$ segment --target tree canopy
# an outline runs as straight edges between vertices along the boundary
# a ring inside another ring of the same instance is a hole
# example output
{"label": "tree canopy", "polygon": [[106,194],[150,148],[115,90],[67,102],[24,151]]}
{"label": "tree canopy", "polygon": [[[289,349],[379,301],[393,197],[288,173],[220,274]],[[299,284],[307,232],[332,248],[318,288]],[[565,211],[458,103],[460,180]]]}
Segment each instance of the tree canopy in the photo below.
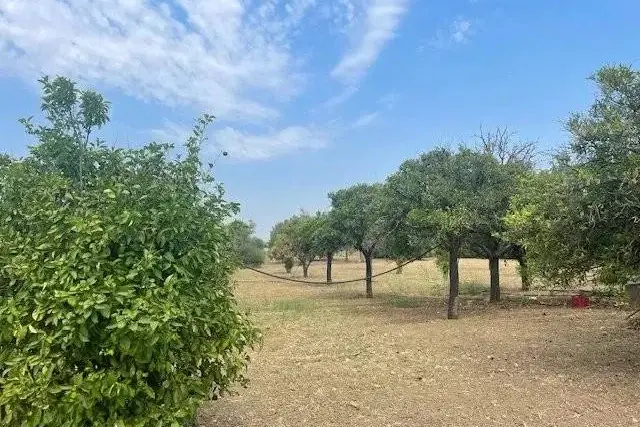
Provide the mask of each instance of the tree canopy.
{"label": "tree canopy", "polygon": [[573,137],[567,149],[557,155],[553,169],[535,174],[522,181],[507,219],[514,237],[522,241],[536,274],[552,282],[566,284],[585,280],[589,274],[596,273],[598,282],[620,284],[637,275],[640,259],[639,225],[640,207],[638,172],[640,168],[640,73],[627,66],[602,67],[591,79],[598,85],[599,93],[593,105],[586,112],[574,114],[567,122],[567,128]]}
{"label": "tree canopy", "polygon": [[272,231],[270,241],[270,249],[273,257],[280,260],[285,260],[288,258],[294,258],[298,260],[303,268],[303,277],[308,277],[308,268],[312,261],[323,253],[316,243],[316,235],[321,223],[318,217],[305,213],[301,213],[290,218],[276,225]]}
{"label": "tree canopy", "polygon": [[366,267],[366,294],[370,299],[373,295],[371,276],[373,275],[372,262],[375,249],[394,228],[393,218],[386,216],[383,208],[384,202],[381,184],[357,184],[349,188],[337,191],[329,194],[337,230],[344,236],[345,242],[349,245],[360,251],[365,259]]}
{"label": "tree canopy", "polygon": [[457,317],[458,275],[458,259],[463,246],[479,240],[482,235],[491,237],[500,221],[500,207],[506,208],[504,190],[509,183],[509,175],[494,156],[465,148],[454,151],[442,148],[434,150],[415,159],[408,160],[401,165],[399,171],[388,179],[388,184],[403,206],[409,207],[408,216],[409,221],[417,230],[422,239],[426,239],[445,250],[449,256],[450,295],[449,300],[449,317]]}

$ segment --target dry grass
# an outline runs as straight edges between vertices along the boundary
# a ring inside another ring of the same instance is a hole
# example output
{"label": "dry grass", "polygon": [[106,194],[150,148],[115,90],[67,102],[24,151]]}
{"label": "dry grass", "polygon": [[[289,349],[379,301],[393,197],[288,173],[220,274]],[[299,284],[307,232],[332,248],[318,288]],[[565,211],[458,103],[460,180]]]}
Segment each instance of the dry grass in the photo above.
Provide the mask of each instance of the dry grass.
{"label": "dry grass", "polygon": [[[250,386],[207,406],[201,411],[200,424],[208,427],[297,426],[640,426],[640,333],[625,327],[624,313],[608,309],[577,310],[543,307],[522,307],[509,303],[496,308],[476,299],[464,302],[459,321],[444,320],[445,280],[430,260],[406,266],[404,273],[385,275],[374,282],[374,300],[363,299],[363,283],[334,286],[294,284],[268,279],[246,270],[237,274],[237,295],[264,331],[264,346],[254,353],[249,372]],[[464,260],[461,265],[462,289],[478,294],[489,281],[486,261]],[[362,277],[364,267],[360,262],[336,263],[333,279]],[[513,264],[501,265],[504,290],[516,292],[520,285]],[[311,267],[311,279],[323,280],[324,265],[317,263]],[[394,266],[391,262],[375,261],[374,272]],[[264,268],[273,273],[284,274],[283,268],[271,264]]]}

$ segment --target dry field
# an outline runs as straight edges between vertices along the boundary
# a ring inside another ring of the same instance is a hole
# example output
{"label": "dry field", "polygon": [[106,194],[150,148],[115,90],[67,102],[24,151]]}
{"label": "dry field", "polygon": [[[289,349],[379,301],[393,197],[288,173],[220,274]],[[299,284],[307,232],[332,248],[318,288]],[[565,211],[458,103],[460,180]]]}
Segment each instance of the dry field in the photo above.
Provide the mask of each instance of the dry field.
{"label": "dry field", "polygon": [[[237,296],[264,332],[263,346],[252,354],[248,387],[209,405],[200,412],[200,425],[209,427],[350,426],[640,426],[640,332],[626,328],[625,313],[610,309],[575,310],[567,308],[521,305],[513,302],[494,307],[476,299],[463,300],[460,320],[445,320],[445,281],[431,261],[421,261],[406,267],[402,275],[390,274],[374,280],[374,299],[364,299],[364,283],[326,286],[288,283],[243,270],[237,274]],[[478,295],[488,286],[487,261],[464,259],[461,263],[462,293]],[[365,266],[357,261],[335,262],[334,280],[362,277]],[[516,292],[520,285],[513,264],[501,264],[503,292]],[[312,264],[310,280],[324,280],[324,264],[319,262]],[[394,265],[380,260],[374,264],[374,274]],[[265,265],[264,270],[285,275],[280,265]],[[299,269],[292,276],[301,277]]]}

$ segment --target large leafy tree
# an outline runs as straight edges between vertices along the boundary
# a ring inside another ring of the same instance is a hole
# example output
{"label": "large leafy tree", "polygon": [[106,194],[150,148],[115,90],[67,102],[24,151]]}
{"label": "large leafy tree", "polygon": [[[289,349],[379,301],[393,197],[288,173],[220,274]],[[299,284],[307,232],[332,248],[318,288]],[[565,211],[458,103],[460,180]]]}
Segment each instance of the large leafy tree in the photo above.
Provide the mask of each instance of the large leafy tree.
{"label": "large leafy tree", "polygon": [[321,221],[318,217],[305,213],[301,213],[290,218],[276,225],[271,233],[270,246],[272,255],[277,259],[285,260],[288,258],[294,258],[298,260],[303,268],[303,277],[308,277],[308,268],[312,261],[322,254],[315,241],[315,237],[317,230],[321,225]]}
{"label": "large leafy tree", "polygon": [[536,273],[554,282],[568,283],[585,280],[592,272],[602,282],[621,284],[637,274],[640,262],[640,187],[640,72],[626,65],[601,68],[592,78],[599,88],[599,93],[593,105],[586,112],[574,114],[566,125],[572,136],[572,140],[567,150],[559,155],[552,170],[535,175],[523,182],[508,219],[512,229],[522,241]]}
{"label": "large leafy tree", "polygon": [[198,120],[181,161],[171,157],[170,146],[154,144],[136,150],[106,149],[89,137],[107,118],[108,105],[92,91],[80,91],[67,78],[43,79],[44,99],[42,107],[49,122],[39,126],[25,119],[27,130],[39,140],[26,158],[0,164],[0,282],[4,282],[0,308],[0,424],[12,426],[49,426],[180,425],[192,418],[199,403],[228,389],[234,381],[241,379],[246,365],[246,350],[257,334],[234,303],[230,278],[234,265],[229,255],[230,243],[223,223],[237,207],[224,201],[222,190],[200,166],[199,153],[209,118]]}
{"label": "large leafy tree", "polygon": [[510,210],[505,220],[508,227],[507,233],[512,239],[520,241],[526,250],[530,270],[533,275],[542,278],[544,283],[559,285],[567,285],[577,279],[585,279],[585,273],[594,267],[587,250],[587,235],[580,219],[581,206],[579,195],[572,191],[580,184],[572,182],[576,177],[564,164],[556,164],[549,170],[531,173],[520,181],[517,192],[511,199]]}
{"label": "large leafy tree", "polygon": [[335,218],[335,226],[348,244],[361,252],[364,258],[366,267],[366,297],[373,298],[372,281],[373,270],[372,263],[374,254],[377,247],[385,238],[390,233],[397,227],[398,223],[394,218],[385,215],[383,194],[381,184],[359,184],[329,194]]}
{"label": "large leafy tree", "polygon": [[498,161],[491,155],[463,148],[456,152],[445,149],[437,149],[402,164],[398,172],[388,179],[388,183],[393,189],[401,205],[411,206],[408,216],[410,223],[417,227],[422,239],[427,239],[448,253],[449,285],[448,318],[457,318],[459,278],[458,262],[462,249],[480,235],[491,231],[499,220],[497,206],[504,202],[499,190],[504,188],[508,175],[501,169]]}

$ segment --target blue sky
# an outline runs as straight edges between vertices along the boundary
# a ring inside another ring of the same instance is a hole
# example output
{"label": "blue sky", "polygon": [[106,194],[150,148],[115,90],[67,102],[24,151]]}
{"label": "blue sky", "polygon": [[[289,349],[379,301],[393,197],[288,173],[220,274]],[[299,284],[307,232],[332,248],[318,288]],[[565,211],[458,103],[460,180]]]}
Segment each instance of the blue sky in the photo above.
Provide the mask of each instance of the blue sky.
{"label": "blue sky", "polygon": [[16,119],[38,113],[39,100],[38,77],[43,74],[63,74],[104,93],[112,103],[112,121],[101,135],[115,146],[138,146],[153,140],[180,142],[186,136],[194,117],[205,111],[218,116],[204,152],[209,159],[216,159],[222,149],[230,153],[216,161],[216,177],[224,183],[229,198],[242,203],[242,217],[256,221],[258,234],[265,238],[273,224],[303,209],[310,211],[327,208],[327,193],[360,182],[382,181],[404,160],[438,145],[471,144],[480,127],[507,126],[525,140],[539,140],[541,150],[551,150],[569,141],[562,124],[571,112],[585,109],[593,99],[596,90],[586,78],[604,64],[624,63],[640,66],[640,3],[636,0],[581,1],[469,0],[83,0],[37,0],[37,6],[25,0],[0,0],[0,126],[2,151],[22,156],[30,143]]}

